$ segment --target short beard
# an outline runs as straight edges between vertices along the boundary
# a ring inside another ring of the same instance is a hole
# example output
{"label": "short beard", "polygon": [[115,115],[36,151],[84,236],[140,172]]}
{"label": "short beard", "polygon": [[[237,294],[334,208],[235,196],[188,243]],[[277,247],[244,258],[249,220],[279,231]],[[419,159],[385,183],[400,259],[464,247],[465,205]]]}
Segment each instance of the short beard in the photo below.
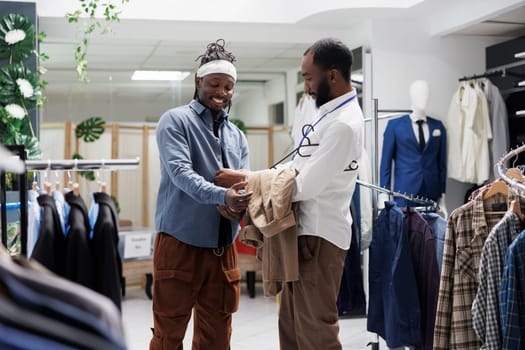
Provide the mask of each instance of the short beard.
{"label": "short beard", "polygon": [[315,102],[318,109],[320,107],[331,100],[330,95],[330,88],[327,77],[320,82],[316,92],[316,97]]}

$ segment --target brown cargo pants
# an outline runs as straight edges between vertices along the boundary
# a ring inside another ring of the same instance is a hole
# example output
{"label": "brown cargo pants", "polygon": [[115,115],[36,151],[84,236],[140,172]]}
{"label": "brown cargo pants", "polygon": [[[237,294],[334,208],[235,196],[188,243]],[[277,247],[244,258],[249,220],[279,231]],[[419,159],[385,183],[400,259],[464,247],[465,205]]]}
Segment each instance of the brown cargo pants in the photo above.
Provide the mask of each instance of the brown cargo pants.
{"label": "brown cargo pants", "polygon": [[153,336],[150,343],[150,350],[182,350],[187,326],[193,310],[194,324],[192,350],[228,350],[232,331],[232,315],[238,308],[240,293],[240,270],[238,266],[237,252],[234,244],[220,251],[206,248],[201,248],[188,245],[167,234],[159,233],[156,237],[154,249],[154,268],[153,311],[154,321]]}

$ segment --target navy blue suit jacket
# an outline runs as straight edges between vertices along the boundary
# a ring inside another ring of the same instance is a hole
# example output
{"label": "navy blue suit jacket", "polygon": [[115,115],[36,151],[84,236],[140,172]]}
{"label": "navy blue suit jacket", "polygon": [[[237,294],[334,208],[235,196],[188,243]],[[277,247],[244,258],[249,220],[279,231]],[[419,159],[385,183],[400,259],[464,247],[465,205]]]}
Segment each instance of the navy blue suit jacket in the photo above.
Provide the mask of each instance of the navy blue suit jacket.
{"label": "navy blue suit jacket", "polygon": [[[423,151],[421,151],[413,130],[411,117],[407,115],[389,121],[384,134],[382,155],[380,169],[380,186],[391,189],[392,160],[395,164],[394,171],[395,176],[393,187],[394,191],[408,194],[417,195],[437,201],[446,190],[446,149],[447,145],[445,128],[441,121],[427,116],[427,122],[429,129],[429,138]],[[400,206],[405,206],[405,202],[401,203],[396,199]]]}
{"label": "navy blue suit jacket", "polygon": [[403,213],[394,201],[388,201],[376,220],[374,226],[373,237],[369,250],[370,254],[369,265],[369,299],[367,325],[367,330],[376,333],[386,340],[388,347],[393,348],[417,344],[421,341],[421,312],[417,286],[406,222]]}

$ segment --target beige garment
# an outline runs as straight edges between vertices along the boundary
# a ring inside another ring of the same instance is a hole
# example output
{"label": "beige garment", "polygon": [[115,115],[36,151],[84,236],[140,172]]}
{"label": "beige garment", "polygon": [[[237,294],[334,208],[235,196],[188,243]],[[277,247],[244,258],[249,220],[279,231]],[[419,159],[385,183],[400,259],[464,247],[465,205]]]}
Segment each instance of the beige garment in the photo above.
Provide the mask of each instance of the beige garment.
{"label": "beige garment", "polygon": [[299,279],[296,216],[291,202],[294,185],[294,180],[297,174],[297,170],[287,169],[271,169],[251,173],[248,177],[248,191],[254,193],[249,204],[245,220],[245,224],[240,233],[240,240],[246,244],[258,248],[258,256],[262,261],[263,287],[266,296],[273,296],[280,292],[283,282],[295,281]]}

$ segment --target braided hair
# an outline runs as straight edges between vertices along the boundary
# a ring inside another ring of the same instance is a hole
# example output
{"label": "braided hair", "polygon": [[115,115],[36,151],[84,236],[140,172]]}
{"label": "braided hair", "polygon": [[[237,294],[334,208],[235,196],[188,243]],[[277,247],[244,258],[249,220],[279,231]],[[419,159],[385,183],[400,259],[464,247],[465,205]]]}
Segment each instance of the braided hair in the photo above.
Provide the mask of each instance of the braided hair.
{"label": "braided hair", "polygon": [[[197,57],[195,61],[201,60],[200,61],[199,67],[209,62],[216,60],[224,60],[228,61],[232,63],[236,61],[235,56],[224,48],[225,44],[225,39],[219,39],[215,42],[207,45],[205,53]],[[194,93],[194,99],[198,99],[198,93],[196,85]],[[231,99],[228,103],[227,107],[228,113],[231,107]]]}

